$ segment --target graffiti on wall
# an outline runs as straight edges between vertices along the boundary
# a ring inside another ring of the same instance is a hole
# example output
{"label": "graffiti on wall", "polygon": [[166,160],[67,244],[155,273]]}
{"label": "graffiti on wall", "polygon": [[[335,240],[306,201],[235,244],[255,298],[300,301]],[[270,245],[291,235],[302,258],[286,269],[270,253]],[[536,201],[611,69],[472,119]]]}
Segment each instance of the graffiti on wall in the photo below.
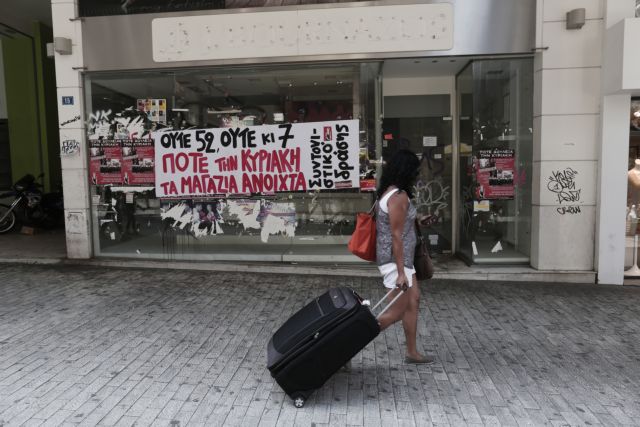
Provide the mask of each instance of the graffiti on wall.
{"label": "graffiti on wall", "polygon": [[150,133],[156,127],[148,129],[146,125],[147,121],[145,114],[138,111],[130,107],[115,115],[112,110],[100,110],[92,113],[86,123],[87,129],[88,139],[92,140],[105,139],[142,139],[150,137]]}
{"label": "graffiti on wall", "polygon": [[[558,204],[562,205],[562,204],[579,202],[582,189],[576,187],[576,177],[579,173],[572,168],[567,166],[567,168],[554,171],[551,174],[548,178],[547,189],[557,197]],[[579,214],[581,211],[579,206],[562,206],[557,208],[557,212],[562,215],[569,214]]]}
{"label": "graffiti on wall", "polygon": [[72,139],[69,140],[63,140],[61,146],[61,150],[60,152],[61,156],[72,156],[80,152],[80,142],[76,140]]}

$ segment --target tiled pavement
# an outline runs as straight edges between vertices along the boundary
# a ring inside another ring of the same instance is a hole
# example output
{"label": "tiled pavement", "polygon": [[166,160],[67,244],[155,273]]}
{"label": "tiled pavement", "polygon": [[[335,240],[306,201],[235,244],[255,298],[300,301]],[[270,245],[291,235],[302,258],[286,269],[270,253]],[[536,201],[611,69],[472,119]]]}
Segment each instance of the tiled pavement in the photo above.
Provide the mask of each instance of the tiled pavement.
{"label": "tiled pavement", "polygon": [[265,346],[273,330],[308,299],[331,286],[345,283],[372,299],[383,295],[380,285],[373,279],[144,270],[77,267],[3,265],[0,274],[0,425],[266,425],[362,425],[367,426],[468,425],[640,425],[640,288],[605,287],[552,284],[435,282],[422,286],[427,302],[422,307],[419,331],[422,348],[437,357],[434,366],[403,366],[403,332],[398,324],[379,337],[353,360],[350,369],[339,372],[300,409],[296,409],[265,370]]}

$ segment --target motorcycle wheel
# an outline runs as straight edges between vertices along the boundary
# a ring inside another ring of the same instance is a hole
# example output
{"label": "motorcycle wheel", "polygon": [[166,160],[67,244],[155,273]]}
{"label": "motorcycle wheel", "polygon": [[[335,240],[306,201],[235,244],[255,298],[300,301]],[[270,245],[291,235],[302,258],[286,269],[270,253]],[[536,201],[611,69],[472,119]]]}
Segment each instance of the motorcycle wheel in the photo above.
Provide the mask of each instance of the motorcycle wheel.
{"label": "motorcycle wheel", "polygon": [[[12,230],[16,223],[16,218],[15,214],[12,210],[0,223],[0,234],[6,233]],[[9,211],[10,207],[2,204],[0,204],[0,219]]]}

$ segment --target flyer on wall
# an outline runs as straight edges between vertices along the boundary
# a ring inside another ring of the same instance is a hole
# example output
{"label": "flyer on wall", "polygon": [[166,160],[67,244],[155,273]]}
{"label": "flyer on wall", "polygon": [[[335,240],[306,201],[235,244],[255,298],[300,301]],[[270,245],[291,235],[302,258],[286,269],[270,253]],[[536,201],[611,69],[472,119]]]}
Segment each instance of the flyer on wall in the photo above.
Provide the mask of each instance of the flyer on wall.
{"label": "flyer on wall", "polygon": [[159,123],[166,124],[167,120],[167,108],[166,99],[137,99],[137,107],[139,111],[144,112],[147,116],[148,120]]}
{"label": "flyer on wall", "polygon": [[125,185],[150,184],[155,184],[155,162],[154,157],[155,153],[153,140],[135,139],[137,140],[122,140],[122,172],[123,176],[122,181]]}
{"label": "flyer on wall", "polygon": [[122,184],[122,153],[120,140],[111,140],[102,139],[98,140],[90,140],[90,171],[91,183],[95,185],[118,184]]}
{"label": "flyer on wall", "polygon": [[515,192],[514,182],[515,164],[515,150],[511,149],[490,149],[486,150],[478,150],[474,159],[474,166],[476,174],[476,199],[482,200],[509,199],[513,199]]}

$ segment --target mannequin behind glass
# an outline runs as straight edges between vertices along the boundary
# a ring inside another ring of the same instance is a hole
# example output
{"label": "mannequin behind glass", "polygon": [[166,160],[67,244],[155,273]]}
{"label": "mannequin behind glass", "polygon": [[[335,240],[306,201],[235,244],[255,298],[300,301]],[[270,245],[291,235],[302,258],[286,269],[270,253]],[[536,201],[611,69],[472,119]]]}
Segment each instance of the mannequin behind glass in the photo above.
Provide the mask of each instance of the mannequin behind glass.
{"label": "mannequin behind glass", "polygon": [[638,205],[640,201],[640,159],[636,159],[634,167],[628,171],[628,206],[634,205]]}

